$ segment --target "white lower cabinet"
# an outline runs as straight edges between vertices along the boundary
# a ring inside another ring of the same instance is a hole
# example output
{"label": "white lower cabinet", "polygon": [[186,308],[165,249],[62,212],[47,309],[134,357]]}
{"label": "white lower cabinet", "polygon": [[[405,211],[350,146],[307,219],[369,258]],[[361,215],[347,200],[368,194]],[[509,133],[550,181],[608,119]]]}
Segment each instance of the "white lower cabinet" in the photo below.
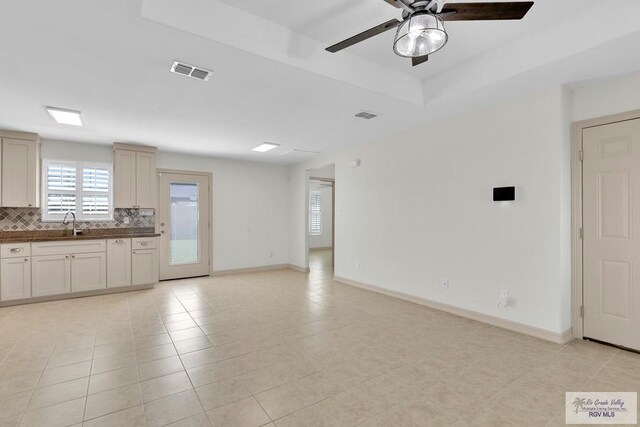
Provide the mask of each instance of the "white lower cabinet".
{"label": "white lower cabinet", "polygon": [[154,284],[158,282],[158,259],[156,249],[139,249],[132,251],[132,285]]}
{"label": "white lower cabinet", "polygon": [[158,282],[158,262],[155,237],[153,238],[130,238],[102,240],[54,241],[31,243],[0,244],[0,302],[58,295],[137,285],[151,285]]}
{"label": "white lower cabinet", "polygon": [[5,301],[29,298],[31,297],[31,261],[29,257],[23,258],[9,258],[1,260],[0,273],[1,282],[0,283],[0,301]]}
{"label": "white lower cabinet", "polygon": [[71,254],[71,292],[77,292],[88,291],[102,289],[106,288],[106,255],[103,251],[98,253]]}
{"label": "white lower cabinet", "polygon": [[107,241],[107,288],[114,288],[132,285],[132,273],[131,266],[132,262],[131,243],[131,239],[112,239]]}
{"label": "white lower cabinet", "polygon": [[32,257],[32,297],[45,296],[102,289],[106,288],[106,255],[103,251],[98,253],[90,253],[36,256]]}
{"label": "white lower cabinet", "polygon": [[32,257],[31,265],[32,269],[32,296],[36,297],[63,294],[71,292],[71,261],[69,255],[47,255],[45,256],[36,256]]}

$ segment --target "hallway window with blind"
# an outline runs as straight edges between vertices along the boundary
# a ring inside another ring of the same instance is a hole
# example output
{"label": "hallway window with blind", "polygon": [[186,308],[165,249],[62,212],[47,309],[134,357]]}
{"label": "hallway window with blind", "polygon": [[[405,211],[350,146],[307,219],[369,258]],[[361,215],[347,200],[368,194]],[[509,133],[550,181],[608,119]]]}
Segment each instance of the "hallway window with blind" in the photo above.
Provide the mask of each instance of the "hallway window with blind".
{"label": "hallway window with blind", "polygon": [[317,235],[322,234],[322,215],[321,196],[320,192],[316,191],[310,191],[309,210],[309,231],[310,235]]}
{"label": "hallway window with blind", "polygon": [[61,221],[68,211],[74,212],[78,221],[113,220],[112,193],[112,164],[108,163],[78,162],[43,160],[43,221]]}

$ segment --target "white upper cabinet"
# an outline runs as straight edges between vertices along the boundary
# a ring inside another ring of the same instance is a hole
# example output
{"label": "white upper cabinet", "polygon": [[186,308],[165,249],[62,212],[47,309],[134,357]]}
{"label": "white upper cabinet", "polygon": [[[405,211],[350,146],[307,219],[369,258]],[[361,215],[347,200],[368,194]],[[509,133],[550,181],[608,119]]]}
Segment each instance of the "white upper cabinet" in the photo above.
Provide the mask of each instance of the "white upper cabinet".
{"label": "white upper cabinet", "polygon": [[114,207],[119,208],[156,208],[156,148],[152,147],[115,143],[114,148]]}
{"label": "white upper cabinet", "polygon": [[114,150],[114,208],[130,208],[136,206],[136,152],[127,150]]}
{"label": "white upper cabinet", "polygon": [[40,138],[35,134],[0,131],[1,145],[1,199],[3,207],[40,207],[39,189],[40,185]]}
{"label": "white upper cabinet", "polygon": [[156,154],[147,152],[136,152],[136,185],[137,205],[141,208],[156,208],[157,191],[156,188]]}

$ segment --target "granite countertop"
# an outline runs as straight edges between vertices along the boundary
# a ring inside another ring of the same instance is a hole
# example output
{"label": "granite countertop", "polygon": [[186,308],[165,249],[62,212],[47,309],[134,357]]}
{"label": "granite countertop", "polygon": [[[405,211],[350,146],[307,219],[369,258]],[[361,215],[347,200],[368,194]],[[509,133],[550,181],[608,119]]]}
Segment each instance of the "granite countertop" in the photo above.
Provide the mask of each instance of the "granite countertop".
{"label": "granite countertop", "polygon": [[70,229],[64,230],[47,230],[25,231],[0,231],[0,244],[8,243],[56,241],[67,240],[71,241],[78,240],[127,238],[135,238],[156,237],[160,236],[152,226],[148,228],[116,228],[94,229],[82,229],[83,234],[74,237]]}

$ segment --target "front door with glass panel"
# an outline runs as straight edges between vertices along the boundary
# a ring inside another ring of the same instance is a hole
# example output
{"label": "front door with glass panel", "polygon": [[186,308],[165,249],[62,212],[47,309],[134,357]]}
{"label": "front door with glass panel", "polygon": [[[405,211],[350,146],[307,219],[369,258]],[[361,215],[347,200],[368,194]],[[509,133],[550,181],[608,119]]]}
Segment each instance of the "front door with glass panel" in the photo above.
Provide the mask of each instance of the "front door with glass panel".
{"label": "front door with glass panel", "polygon": [[158,175],[159,207],[157,222],[158,228],[161,234],[159,251],[160,261],[160,280],[210,275],[210,255],[209,251],[210,229],[209,207],[210,203],[209,176],[204,174],[177,173],[160,171]]}

